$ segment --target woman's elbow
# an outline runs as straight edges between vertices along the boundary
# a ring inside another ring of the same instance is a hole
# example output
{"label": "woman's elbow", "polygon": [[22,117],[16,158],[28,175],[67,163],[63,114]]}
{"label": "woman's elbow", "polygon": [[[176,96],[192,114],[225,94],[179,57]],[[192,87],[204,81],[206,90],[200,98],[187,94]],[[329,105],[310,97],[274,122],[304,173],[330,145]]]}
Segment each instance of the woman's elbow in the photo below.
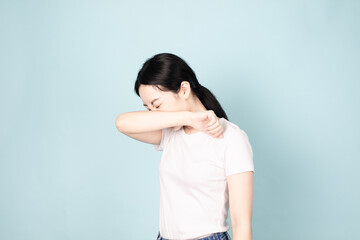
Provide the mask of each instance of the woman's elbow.
{"label": "woman's elbow", "polygon": [[121,113],[116,119],[115,121],[115,125],[118,130],[118,131],[123,132],[124,130],[123,126],[125,125],[124,122],[125,119],[123,117]]}

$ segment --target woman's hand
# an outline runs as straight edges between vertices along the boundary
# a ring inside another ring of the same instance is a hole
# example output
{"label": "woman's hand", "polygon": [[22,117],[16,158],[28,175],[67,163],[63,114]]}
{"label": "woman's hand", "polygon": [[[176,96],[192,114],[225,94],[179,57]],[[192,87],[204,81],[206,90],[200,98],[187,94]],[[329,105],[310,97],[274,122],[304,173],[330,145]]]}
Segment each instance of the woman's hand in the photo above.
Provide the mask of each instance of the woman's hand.
{"label": "woman's hand", "polygon": [[190,126],[211,136],[217,138],[215,137],[223,138],[223,129],[220,123],[219,124],[219,119],[216,115],[213,110],[207,110],[209,111],[196,112],[192,112],[190,124],[192,124]]}

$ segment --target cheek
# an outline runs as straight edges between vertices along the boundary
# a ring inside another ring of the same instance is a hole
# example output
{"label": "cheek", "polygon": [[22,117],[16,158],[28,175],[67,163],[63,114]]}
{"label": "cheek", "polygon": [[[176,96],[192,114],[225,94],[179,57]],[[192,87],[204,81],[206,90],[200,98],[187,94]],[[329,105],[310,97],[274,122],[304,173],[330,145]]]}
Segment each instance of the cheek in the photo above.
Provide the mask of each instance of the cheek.
{"label": "cheek", "polygon": [[172,97],[171,97],[164,99],[164,100],[161,105],[159,109],[159,110],[166,111],[182,111],[183,109],[183,108],[182,104],[180,100]]}
{"label": "cheek", "polygon": [[182,102],[178,101],[174,101],[170,103],[165,106],[168,107],[169,109],[173,109],[170,111],[183,111],[184,109],[184,104]]}

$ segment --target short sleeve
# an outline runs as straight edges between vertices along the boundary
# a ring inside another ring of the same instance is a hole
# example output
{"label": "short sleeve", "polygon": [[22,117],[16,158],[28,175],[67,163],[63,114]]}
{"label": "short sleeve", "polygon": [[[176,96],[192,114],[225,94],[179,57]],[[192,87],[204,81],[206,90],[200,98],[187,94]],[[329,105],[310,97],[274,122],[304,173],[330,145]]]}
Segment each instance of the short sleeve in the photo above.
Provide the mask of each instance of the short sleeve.
{"label": "short sleeve", "polygon": [[253,158],[253,153],[251,145],[249,141],[248,135],[244,131],[238,128],[232,132],[228,136],[228,141],[226,142],[224,159],[225,157],[225,175],[228,176],[232,174],[248,171],[252,171],[255,172]]}
{"label": "short sleeve", "polygon": [[164,148],[167,144],[169,140],[169,136],[172,130],[172,128],[170,127],[168,128],[166,128],[162,129],[162,136],[161,141],[159,145],[155,145],[155,144],[153,145],[155,150],[158,151],[163,151]]}

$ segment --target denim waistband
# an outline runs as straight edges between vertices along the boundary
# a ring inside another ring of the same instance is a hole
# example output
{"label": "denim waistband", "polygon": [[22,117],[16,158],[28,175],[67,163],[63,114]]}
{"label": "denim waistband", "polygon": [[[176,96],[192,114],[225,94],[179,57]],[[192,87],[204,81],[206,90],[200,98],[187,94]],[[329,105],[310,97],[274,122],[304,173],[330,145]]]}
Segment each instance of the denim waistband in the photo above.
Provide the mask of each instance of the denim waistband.
{"label": "denim waistband", "polygon": [[[199,240],[231,240],[231,239],[227,231],[223,232],[220,232],[214,233],[209,236],[207,236],[202,238],[196,239]],[[160,231],[158,231],[158,235],[156,240],[171,240],[169,239],[164,238],[160,235]]]}

